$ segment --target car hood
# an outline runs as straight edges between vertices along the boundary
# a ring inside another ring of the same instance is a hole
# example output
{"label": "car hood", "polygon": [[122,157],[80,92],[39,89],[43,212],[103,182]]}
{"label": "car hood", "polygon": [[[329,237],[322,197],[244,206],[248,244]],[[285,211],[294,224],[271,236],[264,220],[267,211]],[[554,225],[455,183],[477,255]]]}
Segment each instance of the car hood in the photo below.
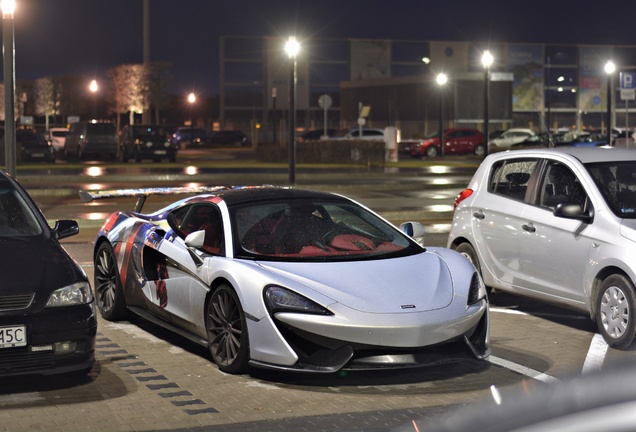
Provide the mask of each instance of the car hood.
{"label": "car hood", "polygon": [[41,237],[22,240],[8,240],[0,237],[0,248],[11,252],[5,254],[0,262],[0,272],[3,280],[0,286],[0,294],[18,294],[35,293],[34,308],[42,308],[48,299],[50,293],[57,289],[68,285],[80,280],[85,280],[86,276],[79,266],[68,255],[54,239]]}
{"label": "car hood", "polygon": [[[361,261],[296,263],[290,262],[258,262],[261,266],[270,271],[281,274],[287,278],[301,284],[350,308],[369,313],[407,313],[427,311],[444,308],[451,303],[453,296],[453,289],[450,271],[441,257],[432,253],[424,252],[415,255],[397,258]],[[303,292],[310,297],[310,292]]]}

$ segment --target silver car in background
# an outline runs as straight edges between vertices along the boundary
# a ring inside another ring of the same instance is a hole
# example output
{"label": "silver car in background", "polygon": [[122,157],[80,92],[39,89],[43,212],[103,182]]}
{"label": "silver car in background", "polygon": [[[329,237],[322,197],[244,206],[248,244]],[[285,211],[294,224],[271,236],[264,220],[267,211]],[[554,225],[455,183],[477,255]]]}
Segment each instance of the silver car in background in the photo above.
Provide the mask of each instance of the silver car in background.
{"label": "silver car in background", "polygon": [[448,246],[464,254],[481,273],[488,287],[575,309],[590,315],[607,343],[614,348],[624,349],[630,346],[636,332],[636,259],[636,150],[608,148],[568,148],[509,151],[490,155],[484,160],[465,190],[458,195]]}

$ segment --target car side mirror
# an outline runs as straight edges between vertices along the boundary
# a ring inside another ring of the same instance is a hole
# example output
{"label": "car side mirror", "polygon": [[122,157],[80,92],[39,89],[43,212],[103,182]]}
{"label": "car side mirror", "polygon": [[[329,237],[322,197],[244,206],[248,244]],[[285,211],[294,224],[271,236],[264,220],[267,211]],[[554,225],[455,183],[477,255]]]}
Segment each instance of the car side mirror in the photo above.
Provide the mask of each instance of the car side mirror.
{"label": "car side mirror", "polygon": [[579,220],[586,223],[590,223],[593,218],[590,212],[585,212],[581,204],[573,202],[564,202],[556,205],[553,211],[554,216],[569,219]]}
{"label": "car side mirror", "polygon": [[424,226],[418,222],[409,221],[401,224],[399,228],[403,232],[407,235],[413,238],[416,242],[422,246],[424,246],[424,242],[425,232]]}
{"label": "car side mirror", "polygon": [[60,240],[61,239],[73,236],[78,234],[80,230],[78,223],[74,220],[57,220],[54,227],[52,231],[56,239]]}
{"label": "car side mirror", "polygon": [[192,233],[187,236],[184,241],[187,248],[196,265],[199,266],[203,264],[203,259],[195,251],[199,249],[204,245],[205,235],[205,230],[200,230]]}

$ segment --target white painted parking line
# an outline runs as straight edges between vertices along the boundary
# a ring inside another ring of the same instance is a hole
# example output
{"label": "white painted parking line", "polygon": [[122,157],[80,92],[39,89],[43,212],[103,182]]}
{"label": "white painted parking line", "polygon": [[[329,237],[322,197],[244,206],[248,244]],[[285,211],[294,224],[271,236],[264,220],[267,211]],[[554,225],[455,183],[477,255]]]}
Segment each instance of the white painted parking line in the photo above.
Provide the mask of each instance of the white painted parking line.
{"label": "white painted parking line", "polygon": [[518,373],[543,382],[550,383],[556,383],[561,381],[557,378],[538,371],[518,364],[492,355],[489,357],[489,361],[493,364],[500,366]]}
{"label": "white painted parking line", "polygon": [[586,374],[595,371],[600,370],[603,364],[607,351],[609,347],[601,335],[597,333],[593,338],[584,363],[582,371],[582,374]]}

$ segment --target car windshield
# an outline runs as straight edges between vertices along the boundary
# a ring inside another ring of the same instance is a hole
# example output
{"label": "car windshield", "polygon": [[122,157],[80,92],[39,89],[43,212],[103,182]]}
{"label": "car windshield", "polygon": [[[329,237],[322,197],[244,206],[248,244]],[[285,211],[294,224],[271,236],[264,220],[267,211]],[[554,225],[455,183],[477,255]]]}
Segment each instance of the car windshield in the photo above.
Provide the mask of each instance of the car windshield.
{"label": "car windshield", "polygon": [[423,251],[397,229],[361,207],[349,203],[301,201],[288,202],[271,202],[264,204],[245,206],[234,210],[234,225],[237,229],[237,256],[270,260],[301,261],[321,260],[326,261],[334,261],[389,257],[415,253]]}
{"label": "car windshield", "polygon": [[613,213],[622,218],[636,218],[636,161],[618,161],[614,162],[592,163],[586,165],[598,188]]}
{"label": "car windshield", "polygon": [[133,130],[136,137],[144,138],[155,137],[164,137],[166,134],[162,128],[158,127],[137,127]]}
{"label": "car windshield", "polygon": [[35,216],[23,198],[13,189],[0,184],[0,238],[9,238],[35,236],[42,234],[42,229]]}

